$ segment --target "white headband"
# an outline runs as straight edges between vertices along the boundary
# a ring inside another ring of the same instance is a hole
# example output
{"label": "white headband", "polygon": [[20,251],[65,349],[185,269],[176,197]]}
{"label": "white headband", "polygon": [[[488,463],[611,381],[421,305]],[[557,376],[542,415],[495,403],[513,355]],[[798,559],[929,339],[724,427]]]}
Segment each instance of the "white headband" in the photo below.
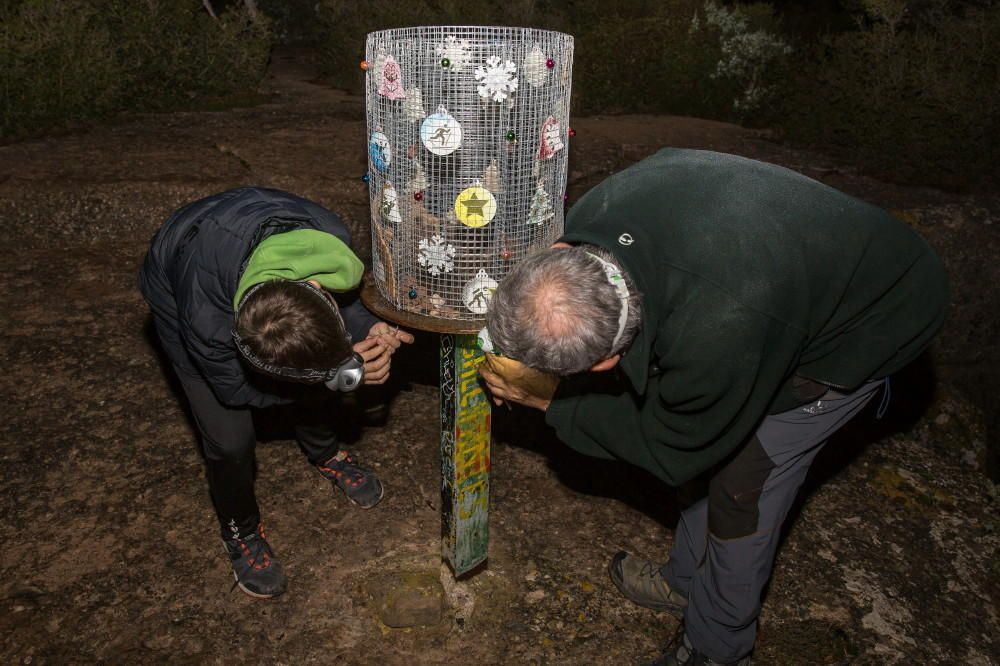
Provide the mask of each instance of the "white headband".
{"label": "white headband", "polygon": [[621,307],[619,315],[618,330],[612,344],[611,349],[613,351],[617,348],[625,330],[628,314],[628,306],[629,292],[625,281],[618,267],[602,258],[587,251],[588,255],[598,261],[601,265],[605,273],[609,283],[614,287],[621,301]]}

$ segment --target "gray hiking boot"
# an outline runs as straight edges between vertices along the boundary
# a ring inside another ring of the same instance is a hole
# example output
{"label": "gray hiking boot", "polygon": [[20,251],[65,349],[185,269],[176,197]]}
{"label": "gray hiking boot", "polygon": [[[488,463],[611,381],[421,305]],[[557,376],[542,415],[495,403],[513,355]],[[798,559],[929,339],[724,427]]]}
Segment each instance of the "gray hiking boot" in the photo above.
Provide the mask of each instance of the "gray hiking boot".
{"label": "gray hiking boot", "polygon": [[270,598],[282,594],[287,588],[287,580],[266,539],[262,522],[255,531],[244,537],[223,539],[225,549],[230,559],[236,583],[242,591],[251,596],[259,598]]}
{"label": "gray hiking boot", "polygon": [[331,481],[334,486],[342,490],[351,502],[365,509],[373,507],[380,501],[384,493],[384,489],[380,481],[373,472],[359,465],[347,451],[341,451],[325,462],[315,466],[323,476]]}
{"label": "gray hiking boot", "polygon": [[611,580],[625,597],[638,605],[652,609],[670,612],[680,618],[688,602],[685,596],[671,589],[660,572],[660,567],[621,550],[612,558],[608,569]]}
{"label": "gray hiking boot", "polygon": [[719,662],[708,657],[693,647],[682,625],[661,656],[657,659],[643,666],[750,666],[752,656],[748,654],[734,661]]}

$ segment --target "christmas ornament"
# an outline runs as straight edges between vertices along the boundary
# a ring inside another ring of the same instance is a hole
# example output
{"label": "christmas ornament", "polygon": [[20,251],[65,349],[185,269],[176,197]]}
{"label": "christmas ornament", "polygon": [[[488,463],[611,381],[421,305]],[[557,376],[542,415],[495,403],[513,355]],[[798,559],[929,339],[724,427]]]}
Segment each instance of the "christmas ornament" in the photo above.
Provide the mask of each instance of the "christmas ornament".
{"label": "christmas ornament", "polygon": [[496,212],[496,201],[493,195],[485,188],[477,184],[462,191],[455,200],[454,209],[456,215],[463,224],[469,227],[475,228],[484,226],[492,220]]}
{"label": "christmas ornament", "polygon": [[555,214],[551,202],[551,198],[549,194],[545,189],[543,180],[539,179],[536,185],[536,189],[532,199],[527,221],[527,225],[541,225],[553,218]]}
{"label": "christmas ornament", "polygon": [[371,134],[369,145],[369,155],[373,166],[380,172],[386,172],[391,162],[392,153],[389,141],[385,134],[380,131],[376,131]]}
{"label": "christmas ornament", "polygon": [[437,234],[428,239],[421,239],[418,244],[418,264],[423,267],[433,276],[453,271],[454,266],[454,258],[456,251],[453,245],[446,243],[442,237]]}
{"label": "christmas ornament", "polygon": [[398,195],[394,187],[390,182],[386,182],[383,187],[380,202],[380,213],[385,223],[394,226],[398,224],[402,221],[398,205]]}
{"label": "christmas ornament", "polygon": [[511,259],[512,255],[511,251],[505,247],[501,249],[500,254],[501,258],[506,261]]}
{"label": "christmas ornament", "polygon": [[575,137],[577,133],[576,130],[571,127],[568,130],[568,135],[570,138]]}
{"label": "christmas ornament", "polygon": [[417,297],[418,293],[416,289],[417,288],[411,288],[408,293],[408,297],[411,299],[415,299]]}
{"label": "christmas ornament", "polygon": [[407,193],[412,194],[428,190],[429,185],[422,167],[418,160],[411,160],[411,166],[413,177],[407,182],[406,189]]}
{"label": "christmas ornament", "polygon": [[405,90],[405,99],[402,106],[403,114],[406,119],[411,122],[416,122],[421,120],[427,115],[424,109],[421,90],[416,87]]}
{"label": "christmas ornament", "polygon": [[400,67],[393,56],[390,55],[386,57],[384,62],[379,70],[378,93],[390,99],[401,99],[405,97],[402,81],[402,75]]}
{"label": "christmas ornament", "polygon": [[524,77],[532,87],[539,87],[545,83],[548,73],[548,69],[546,65],[547,58],[536,43],[530,52],[526,55],[522,65]]}
{"label": "christmas ornament", "polygon": [[474,278],[464,286],[462,294],[463,301],[467,308],[474,313],[480,315],[485,314],[488,308],[488,303],[499,284],[491,277],[487,273],[484,269],[480,269]]}
{"label": "christmas ornament", "polygon": [[416,191],[418,192],[414,192],[413,196],[415,200],[419,202],[423,200],[424,196],[422,191]]}
{"label": "christmas ornament", "polygon": [[377,281],[385,286],[385,290],[388,300],[395,302],[397,295],[397,287],[395,271],[389,240],[393,235],[391,230],[385,228],[382,224],[377,223],[373,225],[374,234],[373,271]]}
{"label": "christmas ornament", "polygon": [[367,60],[362,60],[359,65],[361,70],[366,71],[369,69],[369,64]]}
{"label": "christmas ornament", "polygon": [[439,107],[436,113],[429,116],[422,122],[420,133],[422,143],[431,153],[442,156],[450,154],[460,147],[462,138],[462,128],[456,119],[448,113],[444,107]]}
{"label": "christmas ornament", "polygon": [[505,135],[505,139],[509,142],[513,142],[516,141],[517,136],[514,130],[508,130]]}
{"label": "christmas ornament", "polygon": [[475,70],[475,77],[479,84],[477,90],[480,96],[487,99],[491,98],[496,102],[502,102],[518,88],[517,69],[515,64],[510,61],[504,61],[498,56],[492,56],[487,59],[485,66],[481,65]]}
{"label": "christmas ornament", "polygon": [[561,125],[553,116],[549,116],[542,125],[540,133],[540,143],[538,155],[538,160],[543,160],[551,158],[555,153],[564,148],[564,146],[561,136]]}
{"label": "christmas ornament", "polygon": [[361,180],[366,183],[368,183],[370,181],[370,177],[368,173],[365,174],[361,176]]}
{"label": "christmas ornament", "polygon": [[500,193],[503,191],[501,187],[499,167],[496,159],[493,159],[485,171],[482,179],[483,187],[492,193]]}
{"label": "christmas ornament", "polygon": [[469,64],[470,58],[470,44],[468,40],[464,39],[458,39],[455,35],[450,35],[442,42],[435,47],[435,54],[439,57],[442,68],[455,72],[461,71]]}

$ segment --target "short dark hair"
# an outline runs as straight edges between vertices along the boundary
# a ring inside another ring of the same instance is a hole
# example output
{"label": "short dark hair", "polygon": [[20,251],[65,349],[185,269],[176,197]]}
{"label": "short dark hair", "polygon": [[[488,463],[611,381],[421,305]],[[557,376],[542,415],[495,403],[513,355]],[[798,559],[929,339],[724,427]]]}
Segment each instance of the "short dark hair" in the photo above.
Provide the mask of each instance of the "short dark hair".
{"label": "short dark hair", "polygon": [[[326,369],[336,367],[353,352],[341,318],[335,310],[336,306],[332,296],[302,283],[286,280],[272,280],[258,287],[241,301],[237,314],[236,327],[241,339],[259,359],[271,365],[301,369]],[[325,297],[330,303],[323,303]]]}

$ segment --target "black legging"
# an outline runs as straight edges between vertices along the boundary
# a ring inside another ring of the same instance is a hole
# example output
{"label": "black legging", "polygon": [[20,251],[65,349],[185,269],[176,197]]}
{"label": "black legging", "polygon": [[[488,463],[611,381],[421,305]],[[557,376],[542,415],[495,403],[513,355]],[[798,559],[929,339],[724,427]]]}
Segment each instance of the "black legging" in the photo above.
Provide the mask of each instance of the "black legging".
{"label": "black legging", "polygon": [[[208,483],[223,537],[244,536],[255,529],[260,521],[260,513],[254,491],[254,456],[256,437],[251,408],[231,408],[221,404],[202,377],[189,374],[175,367],[201,435],[202,448],[206,462]],[[297,439],[312,464],[325,462],[337,453],[338,441],[332,424],[333,394],[318,386],[313,399],[280,408],[289,410]]]}

